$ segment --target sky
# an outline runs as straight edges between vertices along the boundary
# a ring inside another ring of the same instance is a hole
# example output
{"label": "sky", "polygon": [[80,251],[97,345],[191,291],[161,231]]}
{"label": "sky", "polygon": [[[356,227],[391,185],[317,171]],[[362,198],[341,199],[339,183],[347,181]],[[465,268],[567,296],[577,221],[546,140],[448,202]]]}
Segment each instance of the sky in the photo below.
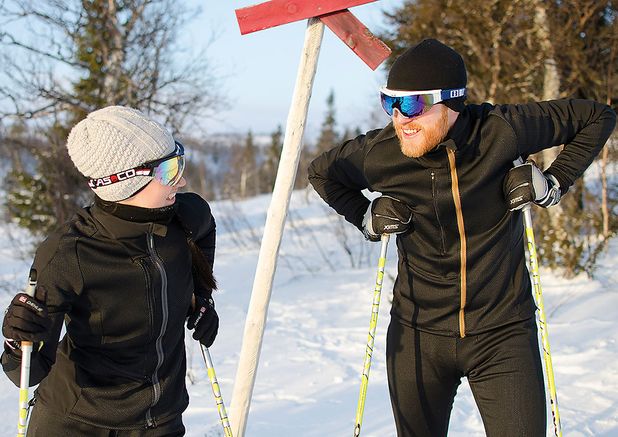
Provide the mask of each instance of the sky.
{"label": "sky", "polygon": [[[208,58],[222,78],[222,89],[229,105],[222,104],[223,110],[213,119],[205,123],[207,131],[212,133],[229,132],[244,133],[250,130],[255,134],[267,134],[273,132],[279,124],[285,129],[288,113],[290,106],[306,29],[306,21],[292,23],[241,36],[236,18],[235,9],[258,4],[260,0],[223,1],[219,0],[196,0],[189,4],[201,6],[202,12],[192,23],[187,35],[200,43],[210,40],[211,36],[216,35],[207,50]],[[377,127],[371,124],[370,115],[380,110],[378,88],[385,83],[385,73],[382,66],[373,71],[327,28],[325,28],[309,110],[305,136],[316,136],[325,115],[327,97],[331,90],[335,92],[336,117],[340,131],[347,127],[365,130]],[[385,25],[383,11],[392,11],[402,0],[382,0],[351,8],[352,13],[373,32],[378,33]]]}
{"label": "sky", "polygon": [[[352,435],[369,326],[380,244],[367,242],[353,225],[338,226],[340,220],[311,189],[293,192],[290,212],[282,241],[246,432],[246,437],[315,437]],[[601,254],[594,280],[583,274],[569,280],[544,268],[540,270],[563,435],[571,437],[614,437],[618,435],[618,279],[614,271],[618,260],[618,239],[613,238],[607,251]],[[211,203],[217,222],[217,250],[214,270],[220,287],[214,296],[220,320],[219,333],[210,351],[228,415],[233,418],[232,398],[244,327],[258,255],[260,237],[270,199],[269,194],[239,202],[221,201]],[[392,291],[397,265],[395,241],[389,245],[361,436],[366,437],[392,437],[396,435],[388,392],[385,359],[386,336]],[[186,335],[190,404],[183,417],[188,437],[223,437],[214,398],[196,342]],[[18,259],[14,238],[24,234],[5,224],[0,224],[0,279],[14,283],[13,290],[0,293],[0,309],[7,306],[14,292],[25,284],[29,263]],[[448,437],[483,437],[485,432],[470,388],[465,379],[457,391]],[[19,391],[0,371],[0,436],[15,435]],[[343,250],[341,232],[346,232],[350,256]],[[553,428],[548,421],[547,436],[553,436]]]}

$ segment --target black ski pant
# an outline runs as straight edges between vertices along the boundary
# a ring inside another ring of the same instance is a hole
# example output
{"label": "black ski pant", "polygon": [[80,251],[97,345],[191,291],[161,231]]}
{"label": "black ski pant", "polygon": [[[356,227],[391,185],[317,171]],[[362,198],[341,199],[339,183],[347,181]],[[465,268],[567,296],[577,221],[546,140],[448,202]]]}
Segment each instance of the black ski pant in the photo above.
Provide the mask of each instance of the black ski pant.
{"label": "black ski pant", "polygon": [[50,411],[42,405],[36,404],[33,408],[27,431],[27,437],[181,437],[185,435],[185,428],[182,421],[182,416],[180,415],[152,429],[116,430],[102,428],[91,425],[72,419],[60,416]]}
{"label": "black ski pant", "polygon": [[450,416],[455,396],[462,377],[467,377],[472,392],[482,418],[486,434],[490,437],[544,437],[546,433],[546,406],[542,367],[539,351],[535,319],[515,323],[481,334],[462,338],[442,336],[420,331],[403,325],[392,318],[387,335],[387,369],[391,402],[399,437],[438,437],[447,435]]}

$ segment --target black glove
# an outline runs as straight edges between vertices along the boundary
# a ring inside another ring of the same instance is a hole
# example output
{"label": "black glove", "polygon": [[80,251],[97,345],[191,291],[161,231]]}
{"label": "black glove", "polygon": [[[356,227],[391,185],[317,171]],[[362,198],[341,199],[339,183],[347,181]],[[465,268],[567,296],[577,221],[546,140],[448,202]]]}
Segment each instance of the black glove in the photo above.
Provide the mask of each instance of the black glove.
{"label": "black glove", "polygon": [[187,329],[194,329],[192,337],[196,340],[200,341],[205,347],[210,347],[213,343],[218,332],[219,320],[218,316],[215,310],[214,302],[211,296],[209,299],[201,296],[195,296],[195,306],[187,321]]}
{"label": "black glove", "polygon": [[401,201],[387,195],[383,195],[373,200],[370,204],[363,218],[362,227],[366,239],[372,241],[379,241],[382,234],[397,234],[405,232],[412,228],[412,211],[410,207]]}
{"label": "black glove", "polygon": [[503,186],[503,190],[507,203],[508,208],[512,211],[521,209],[528,203],[533,202],[538,205],[545,208],[555,205],[559,202],[561,195],[561,191],[559,183],[554,176],[547,172],[543,173],[536,165],[533,161],[530,160],[525,163],[509,170],[504,180]]}
{"label": "black glove", "polygon": [[46,303],[46,290],[42,287],[36,287],[35,298],[23,293],[19,293],[15,296],[6,310],[2,328],[3,335],[8,339],[16,341],[29,341],[35,343],[40,342],[45,340],[49,332],[52,323],[49,317]]}

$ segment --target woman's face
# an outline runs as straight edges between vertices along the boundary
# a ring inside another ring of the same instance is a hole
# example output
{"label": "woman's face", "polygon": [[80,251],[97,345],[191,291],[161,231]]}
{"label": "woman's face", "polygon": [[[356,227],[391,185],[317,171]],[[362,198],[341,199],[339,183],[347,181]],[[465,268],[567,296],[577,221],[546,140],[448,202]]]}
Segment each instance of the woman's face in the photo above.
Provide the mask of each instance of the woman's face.
{"label": "woman's face", "polygon": [[160,208],[174,204],[177,191],[186,185],[186,180],[182,177],[175,185],[171,186],[161,184],[157,179],[154,179],[135,195],[119,203],[146,208]]}

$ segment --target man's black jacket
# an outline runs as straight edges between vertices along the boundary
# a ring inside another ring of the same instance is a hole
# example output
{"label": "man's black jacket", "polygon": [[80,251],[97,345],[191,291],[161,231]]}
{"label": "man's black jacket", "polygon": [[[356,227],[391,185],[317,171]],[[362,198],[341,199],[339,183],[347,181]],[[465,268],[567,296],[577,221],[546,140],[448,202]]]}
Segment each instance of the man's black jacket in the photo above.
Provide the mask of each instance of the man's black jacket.
{"label": "man's black jacket", "polygon": [[607,106],[584,100],[560,100],[520,105],[468,105],[458,118],[444,141],[434,150],[418,159],[403,156],[392,124],[348,141],[316,158],[309,167],[309,180],[321,197],[340,214],[360,229],[369,202],[360,190],[378,191],[406,202],[413,210],[413,230],[397,237],[399,263],[391,314],[403,324],[440,335],[461,336],[475,334],[533,316],[535,308],[525,263],[521,212],[508,212],[502,188],[504,178],[514,160],[563,143],[564,148],[548,170],[559,182],[564,193],[582,174],[602,148],[615,126],[616,114]]}
{"label": "man's black jacket", "polygon": [[[97,426],[114,429],[125,429],[151,427],[183,412],[189,403],[185,383],[186,363],[184,345],[184,325],[193,294],[207,294],[210,290],[194,290],[192,263],[187,237],[196,242],[212,265],[215,246],[215,223],[207,203],[197,195],[188,193],[176,195],[176,213],[172,219],[161,222],[139,222],[124,220],[106,211],[97,204],[82,210],[58,232],[52,235],[38,248],[33,267],[38,273],[38,286],[47,289],[47,303],[53,322],[52,332],[41,351],[32,356],[31,386],[40,382],[37,392],[37,403],[62,417],[68,417]],[[20,360],[15,356],[5,352],[2,357],[3,368],[14,383],[19,386]],[[66,321],[66,334],[58,346],[58,340]]]}

